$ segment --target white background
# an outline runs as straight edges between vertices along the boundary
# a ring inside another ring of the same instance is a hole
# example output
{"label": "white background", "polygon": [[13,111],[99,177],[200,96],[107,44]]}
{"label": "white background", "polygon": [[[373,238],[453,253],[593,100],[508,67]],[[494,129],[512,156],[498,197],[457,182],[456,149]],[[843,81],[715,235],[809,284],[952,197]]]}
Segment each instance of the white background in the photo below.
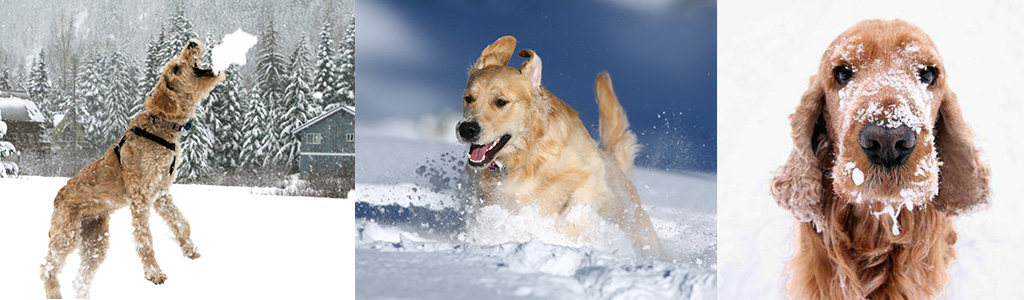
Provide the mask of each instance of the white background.
{"label": "white background", "polygon": [[992,168],[992,205],[987,210],[956,219],[959,236],[957,244],[958,259],[951,268],[951,282],[942,297],[950,299],[1006,299],[1019,297],[1020,284],[1024,281],[1024,261],[1020,252],[1024,247],[1024,236],[1019,229],[1024,223],[1024,184],[1021,180],[1024,126],[1024,3],[1017,1],[847,1],[826,3],[821,1],[720,1],[718,20],[718,75],[719,179],[718,183],[719,299],[784,298],[785,291],[784,267],[793,253],[794,220],[788,212],[777,206],[768,191],[768,182],[773,171],[784,162],[791,149],[787,116],[793,111],[825,49],[837,35],[860,20],[876,18],[900,18],[917,25],[932,37],[946,65],[950,87],[958,94],[966,120],[972,126]]}

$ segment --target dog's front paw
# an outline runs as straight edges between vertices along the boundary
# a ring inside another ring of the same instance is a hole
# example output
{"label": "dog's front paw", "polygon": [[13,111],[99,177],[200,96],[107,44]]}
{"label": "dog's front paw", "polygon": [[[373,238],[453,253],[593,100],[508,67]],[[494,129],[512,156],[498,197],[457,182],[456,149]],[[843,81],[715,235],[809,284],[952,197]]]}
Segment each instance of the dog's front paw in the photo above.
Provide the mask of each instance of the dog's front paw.
{"label": "dog's front paw", "polygon": [[184,256],[190,259],[196,259],[200,257],[202,255],[197,251],[197,247],[193,245],[189,245],[187,246],[182,248],[182,249]]}
{"label": "dog's front paw", "polygon": [[146,272],[146,279],[158,285],[163,283],[166,281],[167,277],[165,274],[158,270],[151,270]]}

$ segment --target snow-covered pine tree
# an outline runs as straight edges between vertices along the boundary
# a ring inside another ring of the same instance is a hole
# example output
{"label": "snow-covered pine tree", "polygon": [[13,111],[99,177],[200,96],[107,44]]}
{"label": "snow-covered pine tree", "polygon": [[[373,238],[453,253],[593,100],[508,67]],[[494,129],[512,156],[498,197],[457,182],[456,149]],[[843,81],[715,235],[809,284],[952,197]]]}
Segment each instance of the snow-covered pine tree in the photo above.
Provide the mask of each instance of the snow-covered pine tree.
{"label": "snow-covered pine tree", "polygon": [[297,135],[290,132],[300,126],[317,114],[320,110],[315,107],[311,91],[308,83],[309,79],[309,51],[306,41],[306,37],[302,35],[291,55],[289,68],[290,74],[282,108],[283,113],[277,116],[277,127],[280,147],[274,155],[275,162],[293,170],[297,170],[300,141]]}
{"label": "snow-covered pine tree", "polygon": [[48,116],[52,115],[55,110],[55,101],[50,100],[51,87],[47,73],[47,69],[44,51],[41,49],[31,69],[27,84],[29,96],[31,100],[39,105],[42,111]]}
{"label": "snow-covered pine tree", "polygon": [[[218,93],[213,93],[219,86],[205,99],[201,100],[192,119],[192,128],[182,137],[183,152],[179,177],[188,181],[194,181],[205,177],[213,171],[213,166],[217,164],[215,160],[215,150],[219,143],[214,131],[218,128],[217,119],[215,115],[219,113],[212,108],[221,100]],[[208,33],[205,40],[208,50],[212,50],[216,41],[212,34]],[[206,51],[200,59],[208,61],[210,51]],[[187,20],[178,22],[189,25],[181,28],[191,28],[191,24]],[[184,48],[184,43],[180,46]]]}
{"label": "snow-covered pine tree", "polygon": [[8,129],[7,125],[3,120],[2,112],[0,112],[0,178],[11,176],[17,176],[18,166],[12,162],[3,161],[5,157],[16,155],[17,151],[16,148],[10,142],[2,141],[2,139],[6,134]]}
{"label": "snow-covered pine tree", "polygon": [[10,74],[9,70],[5,65],[0,72],[0,90],[11,90],[12,86],[10,84]]}
{"label": "snow-covered pine tree", "polygon": [[355,106],[355,49],[355,43],[356,31],[355,17],[353,14],[350,18],[344,34],[344,40],[340,43],[341,49],[338,54],[339,60],[338,66],[341,71],[341,76],[338,88],[338,93],[340,94],[341,102],[346,105]]}
{"label": "snow-covered pine tree", "polygon": [[210,103],[213,112],[210,128],[217,142],[213,147],[214,161],[223,168],[229,171],[241,167],[243,162],[242,147],[245,140],[245,118],[246,110],[244,106],[247,99],[241,88],[241,74],[237,65],[233,65],[224,71],[226,79],[212,91],[209,98],[217,100]]}
{"label": "snow-covered pine tree", "polygon": [[168,20],[169,26],[166,38],[165,48],[165,61],[176,55],[180,54],[180,52],[188,42],[198,37],[193,28],[192,22],[185,15],[185,9],[183,4],[178,4],[173,15]]}
{"label": "snow-covered pine tree", "polygon": [[340,80],[340,70],[335,64],[336,55],[333,46],[332,30],[333,30],[330,18],[325,18],[327,19],[320,33],[320,39],[317,48],[317,61],[313,83],[313,91],[321,94],[320,99],[317,99],[316,104],[319,108],[323,108],[326,103],[334,103],[338,101],[338,94],[335,88]]}
{"label": "snow-covered pine tree", "polygon": [[97,117],[107,110],[104,101],[104,92],[108,90],[108,80],[103,76],[107,73],[103,71],[105,61],[99,51],[94,51],[91,55],[86,56],[79,69],[78,78],[76,82],[76,97],[65,106],[65,118],[69,117],[82,126],[85,134],[85,140],[95,147],[103,147],[106,142],[106,136],[102,129],[102,120],[108,116]]}
{"label": "snow-covered pine tree", "polygon": [[189,182],[206,177],[212,171],[212,163],[210,159],[213,153],[213,146],[216,142],[214,135],[209,129],[209,125],[200,121],[207,118],[207,115],[212,113],[206,105],[202,104],[197,107],[191,129],[186,132],[182,139],[181,144],[183,149],[178,177],[184,179]]}
{"label": "snow-covered pine tree", "polygon": [[242,149],[241,157],[243,166],[251,169],[263,167],[268,158],[267,151],[268,146],[272,141],[272,137],[269,133],[272,125],[267,119],[269,114],[264,101],[260,98],[263,93],[259,85],[254,85],[248,97],[244,119]]}
{"label": "snow-covered pine tree", "polygon": [[99,125],[96,144],[100,146],[112,144],[121,137],[124,131],[128,129],[128,122],[134,115],[131,110],[140,100],[138,89],[136,82],[138,71],[131,59],[119,50],[115,50],[105,61],[103,70],[104,76],[107,80],[107,86],[102,91],[101,105],[104,109],[95,112],[103,111],[104,117],[97,119]]}
{"label": "snow-covered pine tree", "polygon": [[171,57],[164,57],[166,47],[165,30],[162,25],[160,31],[154,39],[150,41],[147,47],[145,65],[143,69],[138,89],[141,97],[135,102],[130,111],[132,116],[144,111],[144,103],[143,99],[148,98],[151,94],[156,84],[160,77],[164,65]]}
{"label": "snow-covered pine tree", "polygon": [[[257,54],[255,80],[255,84],[261,92],[259,99],[266,107],[272,116],[281,116],[284,112],[283,100],[287,77],[287,62],[282,54],[278,52],[277,32],[274,28],[273,17],[270,17],[265,28],[259,35],[259,41],[257,45]],[[265,133],[269,139],[269,143],[265,145],[267,153],[274,153],[280,148],[279,137],[280,128],[272,128]],[[271,124],[265,124],[262,126],[276,126],[275,120],[270,120]],[[272,158],[272,155],[268,155],[264,158]],[[264,162],[270,164],[269,160]]]}

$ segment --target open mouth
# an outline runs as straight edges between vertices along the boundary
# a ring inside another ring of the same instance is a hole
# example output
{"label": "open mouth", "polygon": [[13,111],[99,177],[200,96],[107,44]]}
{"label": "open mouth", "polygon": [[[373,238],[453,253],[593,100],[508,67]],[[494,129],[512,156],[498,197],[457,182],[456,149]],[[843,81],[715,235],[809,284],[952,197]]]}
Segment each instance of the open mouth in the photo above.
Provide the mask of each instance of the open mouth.
{"label": "open mouth", "polygon": [[468,153],[469,159],[469,165],[473,167],[483,167],[492,161],[496,155],[507,143],[511,137],[510,135],[506,134],[499,139],[487,144],[482,145],[476,144],[472,144]]}
{"label": "open mouth", "polygon": [[193,70],[194,74],[198,77],[213,77],[215,76],[214,72],[210,69],[204,69],[194,65]]}

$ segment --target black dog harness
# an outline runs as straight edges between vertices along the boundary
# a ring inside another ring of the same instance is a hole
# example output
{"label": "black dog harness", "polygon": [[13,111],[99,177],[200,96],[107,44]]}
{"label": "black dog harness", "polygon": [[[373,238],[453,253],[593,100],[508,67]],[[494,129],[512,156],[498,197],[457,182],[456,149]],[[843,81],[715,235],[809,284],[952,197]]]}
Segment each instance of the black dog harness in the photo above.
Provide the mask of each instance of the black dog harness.
{"label": "black dog harness", "polygon": [[[132,127],[129,131],[139,136],[146,138],[163,146],[175,153],[177,147],[176,144],[168,141],[139,127]],[[150,116],[149,118],[151,123],[168,127],[176,131],[187,130],[191,128],[191,122],[186,123],[185,125],[181,125],[171,122],[165,121],[155,117]],[[120,151],[126,140],[126,134],[119,142],[114,151],[120,164],[121,158]],[[173,175],[176,163],[177,155],[175,154],[169,169],[169,174]]]}

